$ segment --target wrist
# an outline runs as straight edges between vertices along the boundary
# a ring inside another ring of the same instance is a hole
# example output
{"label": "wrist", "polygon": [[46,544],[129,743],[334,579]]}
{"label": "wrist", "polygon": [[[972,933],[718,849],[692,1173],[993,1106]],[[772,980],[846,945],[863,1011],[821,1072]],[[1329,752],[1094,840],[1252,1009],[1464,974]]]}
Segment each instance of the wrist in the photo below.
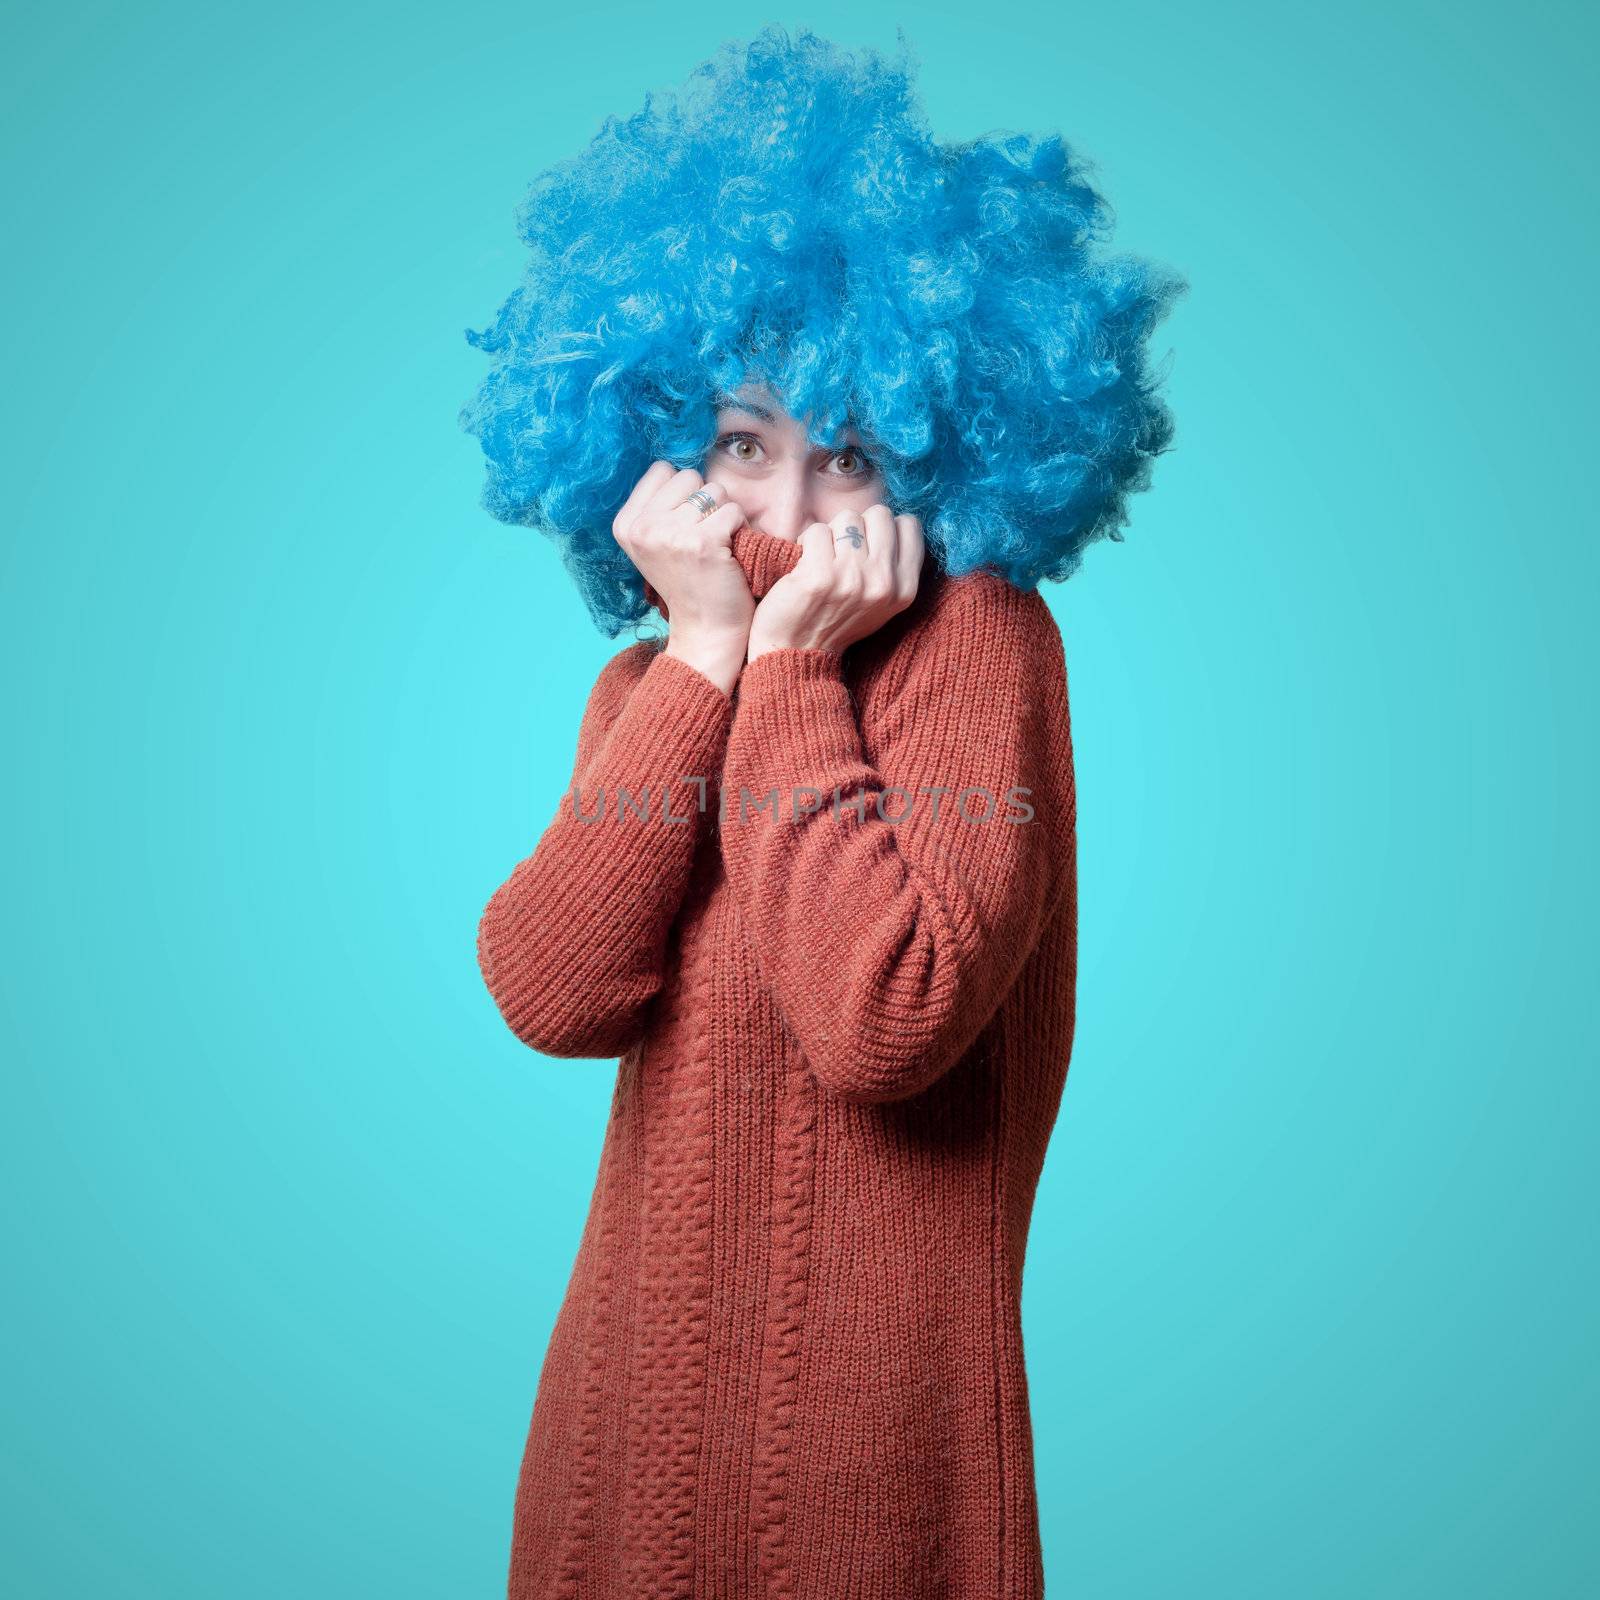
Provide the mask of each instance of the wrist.
{"label": "wrist", "polygon": [[731,693],[744,664],[746,639],[735,635],[705,635],[673,630],[669,634],[664,653],[674,656],[699,671],[714,683],[726,694]]}
{"label": "wrist", "polygon": [[776,650],[821,650],[836,654],[840,653],[832,643],[824,639],[812,637],[793,637],[780,634],[752,634],[745,655],[746,664]]}

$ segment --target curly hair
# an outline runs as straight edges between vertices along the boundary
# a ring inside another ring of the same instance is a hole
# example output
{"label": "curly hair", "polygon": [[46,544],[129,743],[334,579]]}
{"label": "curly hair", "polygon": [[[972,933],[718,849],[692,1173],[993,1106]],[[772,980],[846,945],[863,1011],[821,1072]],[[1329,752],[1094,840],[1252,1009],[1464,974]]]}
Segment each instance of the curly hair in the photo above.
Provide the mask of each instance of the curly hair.
{"label": "curly hair", "polygon": [[1072,575],[1095,538],[1121,539],[1128,495],[1148,488],[1153,458],[1168,448],[1174,428],[1143,347],[1186,283],[1182,276],[1127,255],[1096,256],[1091,245],[1110,235],[1111,211],[1062,137],[999,132],[959,145],[934,141],[915,97],[907,38],[898,29],[899,59],[845,51],[810,32],[769,25],[748,43],[728,42],[677,91],[647,94],[641,112],[606,119],[586,150],[535,177],[515,217],[532,260],[488,328],[465,335],[493,364],[459,417],[487,457],[483,507],[503,522],[538,527],[557,542],[597,627],[612,638],[648,611],[641,576],[611,534],[615,514],[652,459],[700,469],[715,435],[716,399],[750,382],[766,384],[823,449],[852,424],[883,472],[889,504],[922,520],[930,556],[953,576],[984,566],[1024,589]]}

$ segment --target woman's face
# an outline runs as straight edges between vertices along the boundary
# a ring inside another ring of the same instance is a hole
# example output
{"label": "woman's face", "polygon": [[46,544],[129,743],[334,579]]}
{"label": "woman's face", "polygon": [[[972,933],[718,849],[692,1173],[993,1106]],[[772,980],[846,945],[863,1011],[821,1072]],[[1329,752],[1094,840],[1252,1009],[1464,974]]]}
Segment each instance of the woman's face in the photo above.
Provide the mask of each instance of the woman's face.
{"label": "woman's face", "polygon": [[827,523],[840,512],[861,511],[884,500],[885,484],[876,464],[865,455],[854,429],[846,429],[831,450],[811,447],[802,423],[783,410],[769,390],[747,385],[718,408],[715,439],[701,469],[703,480],[721,485],[726,499],[740,505],[751,527],[794,543],[812,523]]}

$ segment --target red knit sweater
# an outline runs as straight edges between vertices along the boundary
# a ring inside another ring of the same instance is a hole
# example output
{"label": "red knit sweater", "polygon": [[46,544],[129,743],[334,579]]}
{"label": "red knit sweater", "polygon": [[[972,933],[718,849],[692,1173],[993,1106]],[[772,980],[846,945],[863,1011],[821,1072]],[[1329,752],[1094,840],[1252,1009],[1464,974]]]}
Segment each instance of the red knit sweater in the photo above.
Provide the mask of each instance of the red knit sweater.
{"label": "red knit sweater", "polygon": [[[490,992],[516,1037],[549,1057],[620,1058],[597,1181],[568,1289],[544,1360],[515,1501],[511,1600],[847,1600],[1034,1600],[1043,1588],[1020,1314],[1024,1254],[1037,1181],[1062,1093],[1073,1038],[1076,955],[1075,792],[1061,634],[1044,600],[985,573],[949,579],[930,563],[912,607],[847,652],[776,649],[746,666],[732,696],[651,640],[628,645],[601,670],[583,719],[570,791],[540,840],[485,907],[478,956]],[[732,546],[758,598],[800,558],[799,546],[746,528]]]}

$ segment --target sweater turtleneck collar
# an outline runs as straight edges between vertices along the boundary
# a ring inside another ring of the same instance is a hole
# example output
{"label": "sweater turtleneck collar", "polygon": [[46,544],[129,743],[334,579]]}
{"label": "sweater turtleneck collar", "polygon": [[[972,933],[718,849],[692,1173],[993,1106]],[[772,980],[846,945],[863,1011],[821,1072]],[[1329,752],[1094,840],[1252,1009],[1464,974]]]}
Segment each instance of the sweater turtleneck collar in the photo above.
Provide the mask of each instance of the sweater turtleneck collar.
{"label": "sweater turtleneck collar", "polygon": [[[786,576],[798,564],[803,552],[798,542],[786,540],[743,524],[733,533],[730,546],[731,553],[744,572],[754,598],[759,602],[782,576]],[[668,615],[667,603],[646,580],[644,587],[645,601],[657,609],[665,620]]]}
{"label": "sweater turtleneck collar", "polygon": [[[793,571],[803,555],[801,545],[743,524],[732,536],[729,549],[746,576],[753,597],[759,602],[781,578]],[[930,554],[922,567],[918,599],[913,604],[913,609],[925,603],[943,581],[943,570]],[[667,603],[646,580],[643,585],[646,602],[658,610],[663,619],[668,619]]]}

